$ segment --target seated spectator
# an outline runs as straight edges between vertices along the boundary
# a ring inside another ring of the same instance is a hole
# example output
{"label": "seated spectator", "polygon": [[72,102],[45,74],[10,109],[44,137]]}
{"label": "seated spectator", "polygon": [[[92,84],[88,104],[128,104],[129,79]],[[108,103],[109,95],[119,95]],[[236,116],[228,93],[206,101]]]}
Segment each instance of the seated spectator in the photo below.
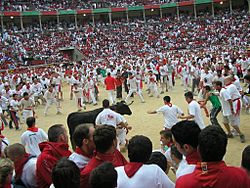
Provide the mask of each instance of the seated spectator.
{"label": "seated spectator", "polygon": [[198,125],[194,121],[190,121],[184,120],[186,121],[181,121],[174,125],[171,130],[175,144],[179,152],[185,156],[188,164],[198,164],[196,163],[201,161],[200,156],[198,152],[197,151],[198,141],[198,137],[201,130],[200,129]]}
{"label": "seated spectator", "polygon": [[130,162],[124,166],[118,167],[116,168],[118,175],[117,187],[122,188],[135,188],[133,187],[142,188],[148,187],[153,188],[173,188],[174,184],[162,170],[159,166],[152,164],[150,165],[146,164],[151,156],[152,150],[152,143],[149,138],[139,135],[131,138],[128,145],[128,157]]}
{"label": "seated spectator", "polygon": [[21,142],[26,148],[27,146],[27,152],[35,156],[39,156],[41,152],[39,147],[39,143],[40,143],[47,140],[48,139],[48,135],[45,132],[45,131],[40,128],[36,127],[36,121],[34,117],[29,117],[26,119],[26,123],[28,127],[26,131],[21,135]]}
{"label": "seated spectator", "polygon": [[188,174],[191,172],[193,172],[195,168],[195,165],[191,165],[187,164],[187,161],[182,157],[184,156],[180,153],[175,145],[172,145],[171,150],[171,157],[174,162],[173,164],[174,171],[176,175],[177,180],[180,176],[182,176]]}
{"label": "seated spectator", "polygon": [[185,175],[179,178],[176,183],[176,188],[198,188],[205,187],[222,188],[220,187],[227,188],[245,188],[250,187],[250,179],[247,174],[246,171],[240,168],[227,166],[223,160],[225,154],[228,141],[227,135],[225,133],[221,128],[213,126],[209,126],[204,129],[201,132],[198,139],[198,145],[199,151],[202,161],[202,162],[197,164],[195,169],[193,173]]}
{"label": "seated spectator", "polygon": [[249,145],[243,150],[242,155],[241,166],[246,170],[249,176],[250,176],[250,145]]}
{"label": "seated spectator", "polygon": [[15,185],[26,186],[24,187],[31,188],[35,188],[37,187],[36,180],[36,167],[37,159],[36,157],[31,155],[31,154],[26,153],[25,149],[23,145],[18,143],[16,143],[7,147],[7,156],[14,162],[15,172]]}
{"label": "seated spectator", "polygon": [[10,159],[4,158],[5,159],[0,159],[0,187],[3,188],[10,188],[12,186],[11,183],[14,167],[13,163]]}
{"label": "seated spectator", "polygon": [[80,188],[80,171],[79,169],[74,162],[67,159],[67,158],[63,158],[59,160],[55,166],[52,171],[52,180],[53,184],[49,187],[52,188]]}
{"label": "seated spectator", "polygon": [[93,137],[96,148],[96,153],[89,162],[86,166],[81,172],[81,187],[88,188],[90,187],[89,180],[90,173],[91,173],[93,169],[94,169],[101,164],[106,161],[108,162],[112,162],[112,163],[115,167],[120,166],[127,164],[127,162],[123,155],[116,149],[117,147],[116,129],[112,126],[107,126],[105,125],[95,130]]}
{"label": "seated spectator", "polygon": [[153,151],[147,163],[148,164],[155,164],[159,166],[164,172],[166,172],[167,175],[168,173],[169,168],[168,163],[168,162],[165,156],[160,152],[155,151],[154,153]]}
{"label": "seated spectator", "polygon": [[116,188],[117,186],[117,172],[111,162],[105,162],[99,166],[92,171],[90,175],[90,184],[92,188]]}
{"label": "seated spectator", "polygon": [[52,174],[52,170],[57,161],[61,159],[63,157],[68,157],[72,154],[71,153],[68,149],[69,148],[68,143],[68,136],[66,130],[62,124],[56,124],[52,126],[51,126],[48,131],[48,142],[43,142],[39,144],[39,145],[41,152],[37,160],[37,172],[36,170],[37,177],[37,184],[39,188],[47,188],[52,184],[52,180],[51,176]]}
{"label": "seated spectator", "polygon": [[80,169],[81,170],[86,166],[92,157],[95,146],[93,139],[94,127],[89,125],[78,125],[73,134],[73,140],[77,147],[75,151],[69,156],[69,160],[72,160]]}

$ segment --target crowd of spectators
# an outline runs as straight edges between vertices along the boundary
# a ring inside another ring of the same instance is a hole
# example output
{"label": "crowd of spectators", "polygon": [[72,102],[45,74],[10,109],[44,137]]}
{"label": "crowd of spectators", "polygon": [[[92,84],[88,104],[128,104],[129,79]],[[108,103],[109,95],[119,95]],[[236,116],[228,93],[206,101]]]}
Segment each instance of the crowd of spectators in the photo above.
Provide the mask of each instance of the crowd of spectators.
{"label": "crowd of spectators", "polygon": [[119,1],[113,0],[110,1],[104,0],[97,1],[85,0],[34,0],[26,1],[28,0],[3,0],[0,2],[1,8],[2,6],[2,11],[27,11],[38,10],[42,11],[55,10],[80,9],[84,9],[111,7],[120,7],[137,6],[141,5],[158,4],[166,3],[184,1],[182,0],[140,0],[136,1],[128,0],[117,0]]}
{"label": "crowd of spectators", "polygon": [[[34,59],[43,60],[49,63],[61,63],[65,60],[65,56],[59,52],[59,48],[73,46],[77,48],[86,58],[90,62],[98,62],[99,60],[108,59],[120,60],[132,57],[138,59],[160,56],[167,54],[169,58],[176,50],[183,51],[197,51],[202,48],[199,52],[212,53],[212,52],[223,53],[241,53],[248,44],[250,40],[249,15],[244,11],[235,11],[233,15],[224,12],[219,14],[214,18],[205,14],[199,17],[195,20],[190,17],[181,17],[180,22],[173,18],[155,19],[149,20],[145,23],[139,20],[134,20],[127,23],[124,21],[113,21],[112,25],[105,23],[95,23],[95,28],[92,24],[78,25],[77,29],[74,23],[63,23],[59,26],[53,22],[49,22],[43,25],[43,31],[40,30],[39,24],[31,26],[25,27],[23,32],[14,25],[9,29],[2,33],[0,40],[0,57],[1,69],[6,68],[6,64],[25,64],[25,57],[33,57]],[[219,47],[222,50],[218,51]]]}

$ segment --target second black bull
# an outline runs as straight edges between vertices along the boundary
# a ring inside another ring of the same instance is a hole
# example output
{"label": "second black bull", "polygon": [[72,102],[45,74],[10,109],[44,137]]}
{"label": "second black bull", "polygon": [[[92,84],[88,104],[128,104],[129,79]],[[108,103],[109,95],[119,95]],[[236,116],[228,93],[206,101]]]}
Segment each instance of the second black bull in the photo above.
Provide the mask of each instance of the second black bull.
{"label": "second black bull", "polygon": [[[69,130],[70,138],[73,150],[74,148],[75,150],[75,146],[72,140],[72,138],[74,131],[77,126],[81,124],[90,123],[95,125],[95,121],[97,116],[103,109],[104,108],[99,108],[91,111],[81,112],[74,112],[69,114],[67,119],[67,123]],[[131,115],[132,113],[131,109],[129,107],[133,102],[127,105],[124,101],[120,101],[122,102],[118,102],[117,104],[110,107],[113,110],[122,115]]]}

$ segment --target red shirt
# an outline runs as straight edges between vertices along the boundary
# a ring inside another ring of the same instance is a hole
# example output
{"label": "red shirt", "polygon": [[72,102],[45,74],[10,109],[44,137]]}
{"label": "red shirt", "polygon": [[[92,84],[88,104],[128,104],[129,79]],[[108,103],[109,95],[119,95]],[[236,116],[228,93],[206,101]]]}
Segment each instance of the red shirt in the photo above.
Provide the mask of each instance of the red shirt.
{"label": "red shirt", "polygon": [[52,170],[55,165],[59,159],[60,160],[63,157],[68,157],[72,154],[71,153],[68,149],[69,145],[64,143],[48,142],[43,142],[39,144],[39,145],[41,152],[37,160],[37,165],[36,163],[37,168],[36,172],[37,180],[37,187],[40,188],[49,188],[52,183],[52,177],[51,179],[52,174]]}
{"label": "red shirt", "polygon": [[116,86],[116,79],[111,76],[109,76],[105,78],[104,82],[106,86],[106,90],[115,90]]}
{"label": "red shirt", "polygon": [[122,166],[123,166],[128,163],[127,162],[123,155],[117,150],[114,150],[116,151],[112,154],[102,154],[98,152],[96,154],[89,162],[85,168],[81,171],[81,186],[79,187],[89,188],[91,187],[89,183],[89,179],[91,171],[104,162],[111,162],[115,167]]}
{"label": "red shirt", "polygon": [[211,162],[205,163],[207,162],[198,163],[193,173],[182,176],[176,180],[176,188],[250,188],[250,179],[247,174],[245,170],[237,167],[230,167],[226,165],[224,161],[219,161],[221,162]]}

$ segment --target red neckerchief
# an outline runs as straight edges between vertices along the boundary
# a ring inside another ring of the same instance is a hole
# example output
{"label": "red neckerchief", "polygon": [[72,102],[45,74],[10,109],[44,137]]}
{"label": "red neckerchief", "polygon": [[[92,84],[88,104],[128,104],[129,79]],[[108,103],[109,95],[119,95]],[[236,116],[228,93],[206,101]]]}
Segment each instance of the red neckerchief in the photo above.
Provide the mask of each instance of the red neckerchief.
{"label": "red neckerchief", "polygon": [[232,82],[229,83],[224,85],[227,86],[228,86],[232,84]]}
{"label": "red neckerchief", "polygon": [[167,145],[169,149],[173,144],[172,140],[171,143],[170,141]]}
{"label": "red neckerchief", "polygon": [[3,184],[3,188],[11,188],[11,182],[10,182],[8,184],[7,182],[4,186]]}
{"label": "red neckerchief", "polygon": [[27,130],[34,132],[38,132],[38,128],[36,127],[29,127],[31,128],[27,128]]}
{"label": "red neckerchief", "polygon": [[124,170],[127,176],[130,178],[140,169],[143,164],[144,163],[136,162],[131,162],[129,163],[124,166]]}
{"label": "red neckerchief", "polygon": [[14,163],[15,171],[16,175],[15,176],[15,180],[17,180],[21,178],[23,170],[24,165],[25,165],[28,160],[30,156],[30,154],[26,153],[22,159],[17,161]]}
{"label": "red neckerchief", "polygon": [[2,135],[0,130],[0,138],[3,139],[6,137]]}
{"label": "red neckerchief", "polygon": [[83,151],[78,147],[77,147],[75,151],[75,153],[76,153],[85,157],[92,158],[92,155],[88,154]]}
{"label": "red neckerchief", "polygon": [[103,161],[113,162],[114,158],[115,153],[114,155],[114,153],[110,154],[103,154],[99,152],[96,152],[95,158],[100,161],[101,161],[105,162]]}
{"label": "red neckerchief", "polygon": [[168,102],[170,103],[166,102],[168,103],[164,103],[170,107],[172,107],[172,103]]}

